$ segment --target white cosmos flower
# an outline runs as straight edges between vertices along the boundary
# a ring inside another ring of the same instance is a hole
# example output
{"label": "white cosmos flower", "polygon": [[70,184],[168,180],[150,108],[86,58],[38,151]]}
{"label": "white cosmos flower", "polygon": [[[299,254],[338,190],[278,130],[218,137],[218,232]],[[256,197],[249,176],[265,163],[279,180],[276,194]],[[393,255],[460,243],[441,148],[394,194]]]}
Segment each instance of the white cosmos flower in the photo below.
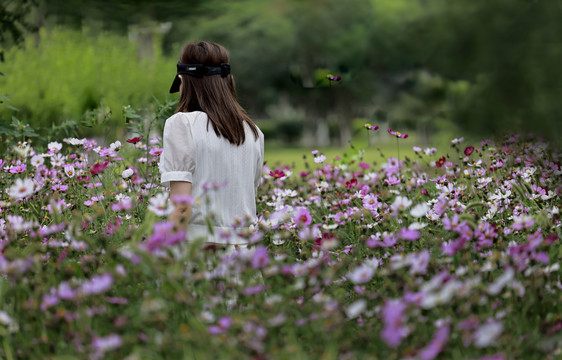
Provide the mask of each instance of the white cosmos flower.
{"label": "white cosmos flower", "polygon": [[115,141],[115,142],[110,144],[110,149],[113,151],[118,151],[121,147],[122,145],[120,141]]}
{"label": "white cosmos flower", "polygon": [[391,206],[391,209],[395,212],[400,211],[398,210],[403,210],[411,206],[413,202],[406,197],[401,196],[397,196],[394,202]]}
{"label": "white cosmos flower", "polygon": [[419,230],[427,226],[427,223],[423,223],[415,222],[413,223],[411,223],[408,227],[408,229],[413,230]]}
{"label": "white cosmos flower", "polygon": [[71,178],[75,176],[75,169],[73,165],[68,165],[64,166],[64,173],[70,178]]}
{"label": "white cosmos flower", "polygon": [[410,211],[410,213],[413,217],[417,218],[424,217],[430,209],[428,205],[424,203],[423,203],[415,205]]}
{"label": "white cosmos flower", "polygon": [[64,164],[65,160],[65,156],[64,156],[61,154],[56,154],[52,156],[50,160],[52,166],[56,167],[61,166]]}
{"label": "white cosmos flower", "polygon": [[368,282],[373,277],[375,269],[371,266],[369,266],[364,264],[360,266],[351,271],[347,276],[348,279],[355,284],[362,284]]}
{"label": "white cosmos flower", "polygon": [[172,212],[174,208],[172,204],[167,202],[168,198],[168,193],[160,193],[153,197],[149,200],[150,204],[148,205],[147,209],[152,212],[159,216],[167,216]]}
{"label": "white cosmos flower", "polygon": [[24,179],[16,179],[15,184],[10,187],[7,191],[8,195],[13,198],[18,199],[24,198],[34,193],[34,187],[35,185],[32,179],[26,178]]}
{"label": "white cosmos flower", "polygon": [[476,331],[474,335],[474,345],[477,347],[486,347],[492,345],[503,331],[503,324],[498,321],[492,321],[479,327]]}
{"label": "white cosmos flower", "polygon": [[122,176],[125,180],[126,179],[130,177],[134,174],[134,170],[129,168],[127,169],[126,169],[122,172]]}
{"label": "white cosmos flower", "polygon": [[31,165],[35,167],[37,167],[43,164],[44,162],[44,157],[41,155],[34,155],[31,159]]}
{"label": "white cosmos flower", "polygon": [[319,155],[314,158],[314,162],[318,164],[322,163],[328,158],[324,155],[323,154]]}
{"label": "white cosmos flower", "polygon": [[508,268],[506,271],[491,284],[487,287],[487,292],[492,295],[496,295],[500,293],[503,288],[513,280],[515,272],[512,268]]}
{"label": "white cosmos flower", "polygon": [[367,303],[364,299],[360,299],[349,305],[345,310],[347,317],[351,319],[355,318],[361,314],[366,308]]}
{"label": "white cosmos flower", "polygon": [[14,149],[14,151],[20,155],[21,157],[25,158],[28,156],[29,156],[31,150],[31,146],[26,142],[21,143],[21,141]]}
{"label": "white cosmos flower", "polygon": [[48,145],[48,149],[53,153],[58,153],[62,148],[62,144],[57,142],[50,142]]}
{"label": "white cosmos flower", "polygon": [[430,147],[424,149],[424,151],[425,155],[429,156],[433,155],[437,153],[437,148],[431,147],[433,148],[428,148]]}
{"label": "white cosmos flower", "polygon": [[84,143],[85,139],[69,138],[64,138],[63,141],[72,145],[82,145]]}

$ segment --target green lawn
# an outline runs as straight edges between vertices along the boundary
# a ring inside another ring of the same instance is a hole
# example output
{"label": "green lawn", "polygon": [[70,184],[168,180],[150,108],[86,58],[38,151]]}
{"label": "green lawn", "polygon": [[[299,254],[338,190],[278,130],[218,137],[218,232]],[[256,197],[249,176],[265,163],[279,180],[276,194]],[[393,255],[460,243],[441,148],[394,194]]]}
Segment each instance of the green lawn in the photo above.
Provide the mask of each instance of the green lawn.
{"label": "green lawn", "polygon": [[[274,168],[284,165],[289,165],[295,171],[301,171],[306,169],[306,162],[313,168],[320,166],[313,162],[313,156],[310,151],[317,150],[327,156],[327,161],[332,161],[338,156],[342,158],[346,156],[349,157],[353,156],[358,157],[360,149],[365,151],[361,154],[362,161],[380,167],[380,163],[391,157],[397,157],[400,150],[400,157],[403,161],[407,156],[412,159],[417,157],[413,150],[413,146],[428,147],[420,144],[419,137],[415,134],[409,134],[408,139],[398,139],[399,149],[398,151],[397,139],[390,135],[382,132],[375,135],[371,135],[370,144],[367,143],[366,135],[357,137],[346,147],[339,147],[333,146],[320,148],[282,144],[266,140],[265,145],[265,161],[267,166]],[[450,144],[451,138],[444,136],[439,136],[434,139],[432,146],[438,149],[437,155],[441,156],[452,151]],[[461,145],[461,150],[470,143],[466,142]]]}

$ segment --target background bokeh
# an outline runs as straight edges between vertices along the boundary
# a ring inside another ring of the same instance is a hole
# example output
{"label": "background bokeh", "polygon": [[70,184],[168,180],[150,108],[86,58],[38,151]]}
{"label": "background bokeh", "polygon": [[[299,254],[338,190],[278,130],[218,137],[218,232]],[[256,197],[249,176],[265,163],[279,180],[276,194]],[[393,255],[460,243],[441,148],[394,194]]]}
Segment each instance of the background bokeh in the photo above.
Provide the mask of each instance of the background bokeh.
{"label": "background bokeh", "polygon": [[[562,74],[559,68],[562,57],[562,3],[558,1],[497,0],[489,2],[468,0],[252,0],[170,1],[33,0],[1,2],[0,111],[2,137],[34,137],[36,142],[73,133],[83,136],[105,136],[109,141],[123,136],[125,125],[123,106],[129,105],[150,115],[159,105],[172,103],[179,96],[168,92],[181,46],[191,40],[217,41],[229,49],[240,101],[262,128],[269,144],[279,144],[278,150],[289,147],[344,147],[352,140],[364,138],[362,125],[367,122],[411,133],[421,146],[453,136],[498,136],[516,131],[536,133],[560,144],[559,124],[562,113]],[[330,73],[343,79],[332,83],[325,76]]]}

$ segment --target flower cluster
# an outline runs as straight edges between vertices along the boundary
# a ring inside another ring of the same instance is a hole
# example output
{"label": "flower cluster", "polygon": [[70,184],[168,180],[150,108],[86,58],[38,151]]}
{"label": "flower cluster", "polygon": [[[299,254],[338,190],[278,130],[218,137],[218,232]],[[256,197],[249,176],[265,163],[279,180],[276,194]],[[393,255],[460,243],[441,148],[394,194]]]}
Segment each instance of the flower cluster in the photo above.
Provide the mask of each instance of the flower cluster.
{"label": "flower cluster", "polygon": [[[205,183],[203,197],[175,196],[169,199],[168,190],[159,185],[157,165],[162,149],[160,138],[152,138],[145,144],[140,137],[126,141],[134,144],[124,156],[118,141],[105,148],[88,139],[67,139],[49,144],[43,153],[23,142],[1,162],[0,229],[0,271],[4,298],[0,308],[0,331],[7,340],[0,349],[1,358],[69,357],[98,359],[155,357],[176,358],[275,358],[279,353],[297,357],[350,359],[377,356],[393,359],[468,359],[557,358],[562,329],[559,306],[562,289],[560,278],[561,194],[562,154],[537,139],[510,137],[496,144],[489,139],[478,145],[461,148],[462,137],[450,143],[457,153],[448,154],[433,147],[413,147],[418,160],[406,162],[392,156],[379,165],[356,159],[334,163],[315,149],[311,163],[295,177],[290,166],[264,167],[257,200],[258,218],[253,224],[243,217],[217,235],[226,242],[237,240],[230,245],[204,244],[205,237],[179,231],[166,218],[177,205],[214,207],[213,192],[225,182]],[[213,224],[213,213],[199,222]],[[397,139],[408,136],[388,129]],[[379,129],[366,123],[368,130]]]}

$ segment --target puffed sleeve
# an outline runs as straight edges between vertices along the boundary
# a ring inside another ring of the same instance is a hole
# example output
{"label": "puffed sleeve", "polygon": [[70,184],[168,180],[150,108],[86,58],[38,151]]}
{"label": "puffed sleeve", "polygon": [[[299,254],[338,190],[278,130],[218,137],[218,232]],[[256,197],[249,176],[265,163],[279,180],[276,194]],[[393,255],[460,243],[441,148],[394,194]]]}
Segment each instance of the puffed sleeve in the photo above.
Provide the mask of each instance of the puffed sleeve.
{"label": "puffed sleeve", "polygon": [[183,113],[177,113],[166,120],[163,132],[163,151],[160,158],[159,167],[162,185],[169,186],[171,181],[179,181],[192,182],[193,174],[195,167],[195,146],[189,122]]}
{"label": "puffed sleeve", "polygon": [[255,176],[255,185],[256,193],[257,195],[257,191],[259,184],[260,184],[263,170],[264,154],[264,137],[263,133],[259,130],[259,142],[260,150],[257,162],[257,164]]}

